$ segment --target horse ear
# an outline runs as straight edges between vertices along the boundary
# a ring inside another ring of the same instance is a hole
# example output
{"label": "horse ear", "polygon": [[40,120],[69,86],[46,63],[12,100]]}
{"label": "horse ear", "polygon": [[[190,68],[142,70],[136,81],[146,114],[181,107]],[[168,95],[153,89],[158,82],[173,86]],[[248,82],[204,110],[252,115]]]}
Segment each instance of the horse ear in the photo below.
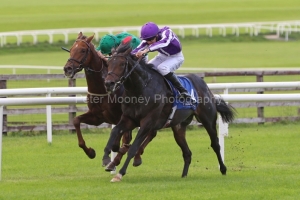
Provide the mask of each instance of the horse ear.
{"label": "horse ear", "polygon": [[126,55],[131,53],[132,49],[131,47],[127,49],[124,54]]}
{"label": "horse ear", "polygon": [[93,35],[87,38],[87,42],[90,43],[93,39],[95,34],[93,34]]}
{"label": "horse ear", "polygon": [[79,32],[77,39],[81,38],[83,34],[81,33],[83,32]]}

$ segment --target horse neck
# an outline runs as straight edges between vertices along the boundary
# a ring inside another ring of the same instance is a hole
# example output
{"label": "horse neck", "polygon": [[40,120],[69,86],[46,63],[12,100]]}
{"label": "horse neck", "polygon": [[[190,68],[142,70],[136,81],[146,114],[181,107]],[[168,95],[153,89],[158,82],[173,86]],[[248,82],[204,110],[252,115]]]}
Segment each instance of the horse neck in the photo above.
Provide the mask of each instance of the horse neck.
{"label": "horse neck", "polygon": [[88,90],[91,93],[99,94],[103,94],[106,93],[106,88],[105,88],[103,75],[105,66],[104,67],[104,62],[97,54],[94,50],[91,50],[91,60],[88,65],[88,66],[85,67],[85,73]]}
{"label": "horse neck", "polygon": [[[137,66],[124,83],[125,89],[128,92],[129,91],[134,94],[137,95],[142,93],[144,88],[146,87],[152,78],[153,74],[148,68],[148,70],[139,65],[140,66]],[[131,66],[128,71],[130,71],[131,70],[133,66]],[[134,88],[134,90],[131,89]]]}

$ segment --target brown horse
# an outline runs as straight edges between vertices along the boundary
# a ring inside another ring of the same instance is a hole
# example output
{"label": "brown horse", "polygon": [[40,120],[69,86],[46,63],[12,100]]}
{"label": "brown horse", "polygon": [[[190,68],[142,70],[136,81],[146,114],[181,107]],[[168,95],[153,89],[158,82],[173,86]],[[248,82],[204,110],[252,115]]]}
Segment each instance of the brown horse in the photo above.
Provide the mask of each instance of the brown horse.
{"label": "brown horse", "polygon": [[[122,87],[113,94],[107,93],[104,83],[104,78],[107,73],[107,63],[98,56],[94,46],[91,42],[94,36],[86,37],[80,32],[76,40],[70,50],[63,48],[65,50],[70,52],[70,57],[64,67],[64,73],[66,77],[73,78],[75,74],[84,69],[88,90],[87,99],[88,111],[85,113],[74,118],[73,122],[77,134],[79,147],[83,149],[87,156],[92,159],[95,158],[96,154],[95,150],[91,147],[87,147],[83,138],[80,127],[81,123],[98,126],[105,122],[111,124],[117,124],[122,116],[121,103],[117,102],[115,98],[122,96],[125,89]],[[112,149],[108,148],[104,148],[104,155],[102,161],[102,166],[107,166],[106,171],[112,171],[119,164],[122,157],[127,151],[130,145],[129,145],[132,138],[131,131],[132,130],[124,132],[122,142],[123,144],[113,162],[110,162],[110,158],[109,155]],[[135,157],[135,161],[133,165],[136,166],[140,165],[142,161],[140,156],[143,152],[147,144],[156,136],[156,132],[153,132],[141,146],[139,152]]]}
{"label": "brown horse", "polygon": [[[127,158],[119,172],[111,181],[114,182],[120,181],[125,174],[130,161],[138,151],[138,149],[147,136],[147,132],[155,131],[167,127],[171,127],[176,141],[181,149],[184,162],[182,177],[187,176],[192,154],[185,139],[187,125],[188,126],[194,117],[204,126],[211,140],[211,146],[215,153],[220,167],[220,171],[224,176],[227,170],[220,153],[220,146],[216,127],[217,113],[219,113],[225,122],[231,122],[234,118],[235,114],[234,109],[221,98],[215,98],[202,78],[193,74],[185,75],[185,79],[190,81],[194,88],[197,98],[197,104],[194,109],[185,109],[172,112],[174,97],[171,89],[164,78],[154,70],[152,65],[146,63],[142,60],[137,61],[135,56],[131,54],[130,40],[122,43],[113,53],[112,57],[108,62],[108,72],[105,81],[105,85],[108,91],[113,91],[121,85],[125,86],[125,97],[133,102],[123,102],[123,113],[120,121],[112,130],[109,140],[107,144],[107,148],[112,148],[116,150],[118,147],[114,145],[120,138],[124,131],[129,131],[138,126],[140,127],[135,139],[128,151]],[[170,113],[174,113],[170,122]]]}

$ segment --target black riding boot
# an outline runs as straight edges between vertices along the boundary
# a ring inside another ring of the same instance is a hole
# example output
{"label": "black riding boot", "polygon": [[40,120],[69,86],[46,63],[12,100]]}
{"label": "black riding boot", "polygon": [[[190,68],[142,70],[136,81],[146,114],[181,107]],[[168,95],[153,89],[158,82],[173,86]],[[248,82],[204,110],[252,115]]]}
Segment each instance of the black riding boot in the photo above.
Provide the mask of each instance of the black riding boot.
{"label": "black riding boot", "polygon": [[184,88],[178,79],[176,75],[172,72],[171,72],[164,76],[164,77],[171,82],[174,86],[180,93],[180,98],[184,98],[186,100],[191,100],[191,97],[187,90]]}

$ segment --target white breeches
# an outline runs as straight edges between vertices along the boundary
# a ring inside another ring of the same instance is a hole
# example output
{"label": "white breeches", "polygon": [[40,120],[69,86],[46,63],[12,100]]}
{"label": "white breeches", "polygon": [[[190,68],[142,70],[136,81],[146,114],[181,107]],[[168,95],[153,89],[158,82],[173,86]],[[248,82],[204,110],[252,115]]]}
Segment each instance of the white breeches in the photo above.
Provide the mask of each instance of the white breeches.
{"label": "white breeches", "polygon": [[180,52],[174,55],[168,56],[167,56],[163,54],[159,53],[152,59],[148,62],[154,65],[154,69],[164,76],[171,72],[173,72],[179,68],[183,63],[184,61],[184,57],[182,53],[183,52]]}

